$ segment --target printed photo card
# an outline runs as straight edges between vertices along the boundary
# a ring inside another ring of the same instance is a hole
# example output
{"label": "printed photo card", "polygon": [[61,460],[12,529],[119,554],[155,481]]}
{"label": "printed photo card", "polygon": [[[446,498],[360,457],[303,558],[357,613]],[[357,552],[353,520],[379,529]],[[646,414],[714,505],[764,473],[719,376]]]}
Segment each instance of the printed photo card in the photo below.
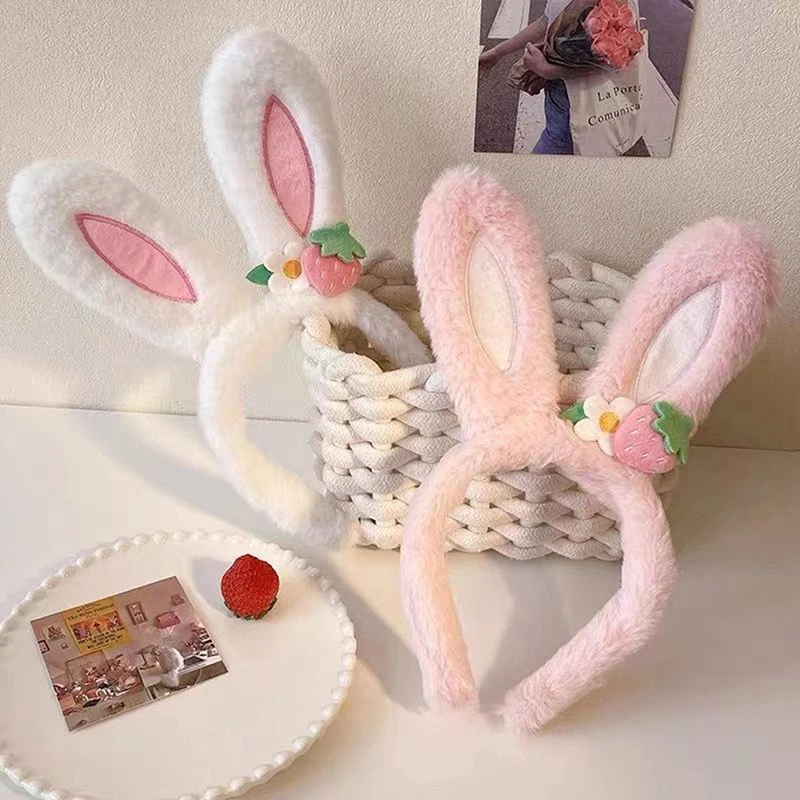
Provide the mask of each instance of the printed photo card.
{"label": "printed photo card", "polygon": [[112,596],[104,598],[33,621],[32,627],[56,699],[69,730],[79,729],[191,688],[228,672],[216,646],[177,578],[172,577]]}

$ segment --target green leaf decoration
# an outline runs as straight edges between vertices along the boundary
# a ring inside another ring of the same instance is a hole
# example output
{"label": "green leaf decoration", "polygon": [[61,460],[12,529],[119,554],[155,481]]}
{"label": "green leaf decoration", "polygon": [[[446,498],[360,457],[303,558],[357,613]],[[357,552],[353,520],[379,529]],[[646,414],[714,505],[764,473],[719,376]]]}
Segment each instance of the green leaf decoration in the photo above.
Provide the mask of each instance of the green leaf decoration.
{"label": "green leaf decoration", "polygon": [[266,285],[273,273],[262,263],[253,268],[247,275],[246,278],[253,283],[260,285]]}
{"label": "green leaf decoration", "polygon": [[573,405],[561,412],[560,417],[565,420],[574,424],[588,417],[585,413],[583,401],[582,401]]}
{"label": "green leaf decoration", "polygon": [[658,417],[652,424],[652,428],[663,436],[666,452],[677,456],[681,465],[686,464],[690,439],[694,426],[694,422],[691,417],[683,414],[675,407],[666,401],[658,401],[652,405]]}
{"label": "green leaf decoration", "polygon": [[320,246],[322,256],[328,256],[335,255],[343,261],[350,263],[356,258],[364,258],[366,254],[363,246],[350,234],[349,227],[346,223],[341,222],[332,226],[315,229],[309,235],[309,241]]}

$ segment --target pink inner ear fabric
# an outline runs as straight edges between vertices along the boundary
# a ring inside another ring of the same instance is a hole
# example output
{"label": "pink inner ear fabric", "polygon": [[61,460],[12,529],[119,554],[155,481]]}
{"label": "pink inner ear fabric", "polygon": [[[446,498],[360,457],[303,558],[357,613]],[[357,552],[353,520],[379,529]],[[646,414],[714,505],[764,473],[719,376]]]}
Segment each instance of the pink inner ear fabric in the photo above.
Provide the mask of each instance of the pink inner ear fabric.
{"label": "pink inner ear fabric", "polygon": [[197,301],[197,295],[186,273],[163,248],[143,233],[117,220],[89,213],[77,213],[75,218],[84,238],[95,253],[118,274],[148,292],[163,298],[179,302],[193,303]]}
{"label": "pink inner ear fabric", "polygon": [[276,96],[270,96],[265,109],[262,138],[263,156],[271,189],[280,207],[298,234],[305,237],[310,230],[315,188],[312,162],[297,123],[285,106]]}

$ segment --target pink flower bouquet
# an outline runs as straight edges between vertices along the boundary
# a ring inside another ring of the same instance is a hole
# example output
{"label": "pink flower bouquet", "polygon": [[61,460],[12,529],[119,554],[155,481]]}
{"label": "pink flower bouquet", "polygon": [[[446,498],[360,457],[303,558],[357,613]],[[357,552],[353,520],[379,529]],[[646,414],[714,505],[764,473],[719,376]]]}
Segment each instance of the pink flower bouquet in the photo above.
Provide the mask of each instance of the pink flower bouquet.
{"label": "pink flower bouquet", "polygon": [[639,27],[637,16],[627,0],[573,0],[549,26],[543,51],[548,61],[570,67],[595,66],[611,70],[625,69],[644,46],[644,37]]}
{"label": "pink flower bouquet", "polygon": [[[627,0],[572,0],[557,18],[551,21],[543,44],[539,45],[546,59],[551,63],[569,67],[594,67],[611,71],[625,69],[644,46],[644,38],[635,12]],[[541,91],[546,83],[545,79],[530,71],[521,58],[512,66],[508,79],[509,85],[533,95]]]}

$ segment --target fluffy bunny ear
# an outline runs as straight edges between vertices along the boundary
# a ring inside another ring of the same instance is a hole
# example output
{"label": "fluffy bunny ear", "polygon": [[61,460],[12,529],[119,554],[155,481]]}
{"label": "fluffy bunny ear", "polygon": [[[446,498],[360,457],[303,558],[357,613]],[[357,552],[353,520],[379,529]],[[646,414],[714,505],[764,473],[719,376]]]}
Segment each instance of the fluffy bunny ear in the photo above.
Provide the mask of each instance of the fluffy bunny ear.
{"label": "fluffy bunny ear", "polygon": [[198,359],[210,339],[243,302],[233,286],[226,282],[224,272],[155,202],[115,171],[90,162],[44,162],[31,165],[16,176],[9,194],[9,212],[19,238],[32,260],[49,276],[84,302],[149,340]]}
{"label": "fluffy bunny ear", "polygon": [[593,371],[587,377],[583,394],[628,397],[645,404],[664,399],[700,424],[727,383],[742,370],[751,357],[766,326],[769,310],[777,298],[777,276],[772,249],[759,233],[726,219],[712,219],[686,230],[674,237],[638,276],[633,289],[623,303]]}
{"label": "fluffy bunny ear", "polygon": [[263,259],[293,239],[306,237],[312,229],[345,221],[346,216],[341,185],[341,173],[335,127],[324,89],[314,68],[304,55],[278,36],[267,31],[246,31],[231,38],[217,53],[206,77],[203,99],[203,119],[208,152],[223,193],[242,230],[253,260]]}
{"label": "fluffy bunny ear", "polygon": [[415,266],[424,322],[430,333],[434,351],[463,428],[473,436],[515,414],[537,408],[555,410],[558,396],[558,373],[556,364],[553,325],[539,240],[521,204],[492,178],[467,167],[445,174],[434,186],[423,205],[415,242]]}

